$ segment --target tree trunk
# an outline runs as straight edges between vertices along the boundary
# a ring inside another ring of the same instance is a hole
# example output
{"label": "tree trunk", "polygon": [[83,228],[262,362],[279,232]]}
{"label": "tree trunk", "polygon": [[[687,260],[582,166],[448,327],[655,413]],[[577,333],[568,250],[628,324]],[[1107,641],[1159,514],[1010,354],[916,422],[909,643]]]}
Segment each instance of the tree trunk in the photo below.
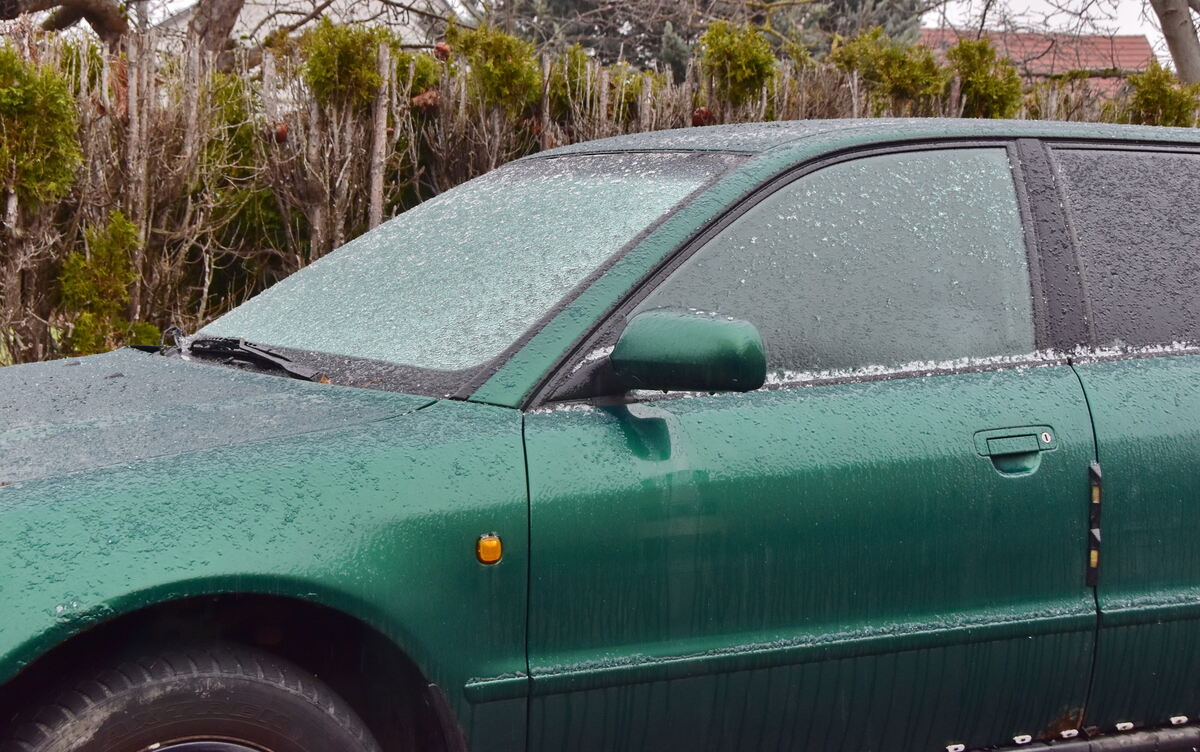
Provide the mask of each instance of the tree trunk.
{"label": "tree trunk", "polygon": [[10,237],[15,238],[18,234],[17,224],[19,204],[17,193],[13,187],[6,187],[5,194],[4,229]]}
{"label": "tree trunk", "polygon": [[386,43],[380,43],[378,53],[378,68],[381,80],[377,91],[373,109],[373,125],[369,171],[369,205],[368,228],[373,229],[382,222],[384,198],[384,177],[387,148],[387,118],[388,114],[390,70],[391,64],[390,49]]}
{"label": "tree trunk", "polygon": [[128,118],[125,149],[128,188],[126,199],[128,217],[139,229],[139,240],[130,259],[137,277],[130,287],[130,301],[128,307],[128,315],[131,320],[139,320],[141,312],[142,290],[145,283],[144,240],[148,235],[144,230],[146,223],[147,151],[149,147],[145,137],[147,130],[145,119],[152,100],[151,77],[146,74],[146,61],[153,53],[147,53],[143,50],[140,37],[132,36],[127,40],[128,78]]}
{"label": "tree trunk", "polygon": [[1200,39],[1189,6],[1189,0],[1150,0],[1150,4],[1158,17],[1180,80],[1187,83],[1200,83]]}
{"label": "tree trunk", "polygon": [[244,4],[244,0],[199,0],[194,7],[188,26],[189,35],[199,40],[202,49],[209,52],[218,52],[223,49],[235,25]]}
{"label": "tree trunk", "polygon": [[541,96],[539,109],[540,117],[539,145],[541,150],[548,150],[551,146],[550,88],[553,67],[549,55],[542,53],[541,60],[542,69],[541,73],[542,81]]}

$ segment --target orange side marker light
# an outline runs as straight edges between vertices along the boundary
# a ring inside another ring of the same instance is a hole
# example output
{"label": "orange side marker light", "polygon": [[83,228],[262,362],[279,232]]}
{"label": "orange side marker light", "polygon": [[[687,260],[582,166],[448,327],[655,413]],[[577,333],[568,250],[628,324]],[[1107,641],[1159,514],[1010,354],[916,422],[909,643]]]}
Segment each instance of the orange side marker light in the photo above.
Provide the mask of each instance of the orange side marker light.
{"label": "orange side marker light", "polygon": [[476,550],[476,555],[479,562],[486,565],[495,564],[501,560],[503,553],[503,546],[500,537],[494,533],[489,533],[480,536],[477,541]]}

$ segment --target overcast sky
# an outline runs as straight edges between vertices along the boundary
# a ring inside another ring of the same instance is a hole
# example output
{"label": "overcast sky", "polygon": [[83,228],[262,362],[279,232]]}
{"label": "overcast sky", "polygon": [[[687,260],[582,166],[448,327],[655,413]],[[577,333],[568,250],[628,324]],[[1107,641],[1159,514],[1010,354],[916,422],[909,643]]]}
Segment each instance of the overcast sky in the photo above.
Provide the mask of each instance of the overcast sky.
{"label": "overcast sky", "polygon": [[[1152,11],[1145,7],[1143,0],[1094,0],[1091,5],[1099,27],[1093,30],[1098,33],[1133,34],[1143,34],[1147,36],[1161,58],[1166,62],[1169,58]],[[1086,0],[1001,0],[993,6],[1002,6],[1012,13],[1017,22],[1036,28],[1045,28],[1065,30],[1073,28],[1077,21],[1068,15],[1056,12],[1055,6],[1076,6],[1084,5]],[[947,8],[946,13],[952,25],[962,25],[976,19],[984,4],[983,0],[953,0]],[[937,26],[940,21],[940,11],[934,11],[925,18],[925,26]]]}

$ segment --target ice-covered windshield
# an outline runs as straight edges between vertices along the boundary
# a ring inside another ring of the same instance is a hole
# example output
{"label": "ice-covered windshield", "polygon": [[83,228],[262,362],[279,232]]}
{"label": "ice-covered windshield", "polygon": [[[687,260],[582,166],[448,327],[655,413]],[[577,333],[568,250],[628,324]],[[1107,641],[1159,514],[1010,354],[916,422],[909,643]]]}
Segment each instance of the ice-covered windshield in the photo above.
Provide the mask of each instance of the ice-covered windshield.
{"label": "ice-covered windshield", "polygon": [[205,327],[203,335],[240,338],[264,345],[351,356],[424,369],[459,372],[498,357],[608,259],[731,163],[728,155],[668,153],[630,153],[527,160],[511,164],[444,193],[378,227],[263,292]]}

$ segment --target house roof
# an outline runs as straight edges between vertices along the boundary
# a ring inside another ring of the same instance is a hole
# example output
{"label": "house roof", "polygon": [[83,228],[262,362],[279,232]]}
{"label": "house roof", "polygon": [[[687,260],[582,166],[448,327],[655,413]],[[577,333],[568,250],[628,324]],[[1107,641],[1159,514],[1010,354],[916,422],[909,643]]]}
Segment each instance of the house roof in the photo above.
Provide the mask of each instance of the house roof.
{"label": "house roof", "polygon": [[[1045,77],[1075,71],[1103,71],[1113,69],[1123,72],[1137,72],[1145,70],[1155,58],[1153,49],[1145,35],[1080,35],[1043,33],[984,31],[983,36],[991,40],[1003,56],[1010,58],[1025,77]],[[975,39],[975,31],[960,31],[949,28],[921,28],[921,43],[942,54],[961,39]]]}

